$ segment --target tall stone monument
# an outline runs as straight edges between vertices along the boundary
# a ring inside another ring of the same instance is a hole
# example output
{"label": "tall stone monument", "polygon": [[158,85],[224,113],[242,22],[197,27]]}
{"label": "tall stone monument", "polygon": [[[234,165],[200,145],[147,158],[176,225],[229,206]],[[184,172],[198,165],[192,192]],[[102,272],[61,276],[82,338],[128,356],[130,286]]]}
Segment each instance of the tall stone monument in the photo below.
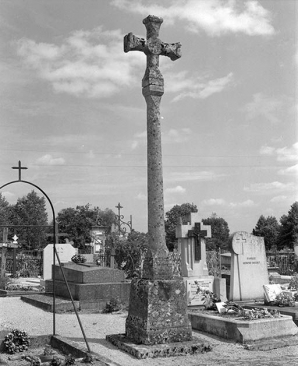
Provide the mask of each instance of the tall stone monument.
{"label": "tall stone monument", "polygon": [[145,259],[141,278],[134,278],[131,284],[129,308],[126,324],[126,333],[122,335],[107,335],[107,340],[137,357],[141,358],[205,352],[210,350],[210,345],[206,345],[197,339],[192,340],[192,330],[187,311],[186,291],[182,276],[174,276],[173,264],[166,245],[165,236],[162,161],[160,115],[160,103],[164,90],[164,83],[162,75],[159,69],[159,55],[169,56],[172,61],[181,57],[181,43],[169,44],[162,42],[159,38],[159,30],[163,20],[155,16],[150,15],[142,21],[147,29],[147,39],[139,38],[130,33],[124,37],[124,51],[143,51],[147,57],[147,66],[142,82],[142,92],[147,104],[147,133],[148,219],[149,249]]}
{"label": "tall stone monument", "polygon": [[130,33],[124,37],[124,51],[143,51],[147,57],[147,66],[142,82],[142,92],[147,104],[147,155],[148,217],[149,250],[144,263],[142,279],[134,279],[131,284],[130,302],[128,316],[126,323],[126,336],[139,344],[156,344],[192,340],[191,326],[188,319],[186,303],[186,293],[182,277],[173,277],[173,265],[165,241],[162,157],[160,120],[160,106],[161,98],[164,92],[164,80],[159,68],[159,55],[169,56],[172,61],[181,57],[181,43],[169,44],[162,42],[159,38],[159,30],[163,20],[155,16],[149,16],[142,21],[147,29],[147,40],[140,38]]}

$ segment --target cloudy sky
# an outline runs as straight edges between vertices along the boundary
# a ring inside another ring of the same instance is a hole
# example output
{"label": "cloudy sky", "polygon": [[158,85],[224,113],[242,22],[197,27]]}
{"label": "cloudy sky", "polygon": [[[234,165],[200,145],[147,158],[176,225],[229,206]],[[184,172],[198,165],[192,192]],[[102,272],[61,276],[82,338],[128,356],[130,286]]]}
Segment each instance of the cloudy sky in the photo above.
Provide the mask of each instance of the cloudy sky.
{"label": "cloudy sky", "polygon": [[[297,111],[297,75],[298,53],[296,48],[297,34],[297,0],[252,0],[146,0],[0,0],[0,94],[0,149],[1,185],[18,178],[17,172],[11,169],[19,160],[29,169],[22,172],[22,178],[41,187],[51,199],[57,213],[63,208],[89,203],[102,209],[110,208],[117,212],[115,207],[120,201],[126,220],[131,214],[135,230],[147,231],[146,134],[146,104],[141,92],[141,81],[146,67],[146,56],[140,52],[123,53],[123,36],[130,32],[145,38],[146,31],[142,21],[149,14],[162,17],[164,21],[161,27],[160,38],[165,42],[182,44],[182,57],[174,62],[166,57],[160,57],[160,68],[165,80],[165,93],[161,102],[165,212],[177,204],[188,202],[196,204],[203,219],[214,213],[228,221],[231,232],[243,230],[251,232],[261,214],[279,219],[297,199],[298,168]],[[3,188],[2,192],[11,204],[32,189],[29,185],[19,183]]]}

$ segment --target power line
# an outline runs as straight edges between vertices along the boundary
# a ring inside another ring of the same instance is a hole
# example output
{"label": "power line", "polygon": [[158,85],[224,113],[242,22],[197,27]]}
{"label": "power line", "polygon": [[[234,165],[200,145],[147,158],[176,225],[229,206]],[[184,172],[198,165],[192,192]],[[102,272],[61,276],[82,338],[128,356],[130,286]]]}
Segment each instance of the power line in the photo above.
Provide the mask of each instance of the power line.
{"label": "power line", "polygon": [[[23,153],[24,151],[33,152],[53,153],[66,154],[80,154],[84,155],[89,154],[91,150],[94,155],[104,155],[117,156],[121,155],[126,156],[142,156],[147,157],[146,152],[138,154],[137,153],[105,152],[97,152],[90,149],[90,151],[67,151],[49,150],[25,149],[10,149],[0,148],[0,151],[13,151],[17,152],[18,151]],[[209,155],[203,156],[196,154],[163,154],[163,157],[167,157],[171,156],[176,157],[186,157],[209,158],[214,158],[218,159],[218,158],[222,159],[227,158],[266,158],[259,155]]]}

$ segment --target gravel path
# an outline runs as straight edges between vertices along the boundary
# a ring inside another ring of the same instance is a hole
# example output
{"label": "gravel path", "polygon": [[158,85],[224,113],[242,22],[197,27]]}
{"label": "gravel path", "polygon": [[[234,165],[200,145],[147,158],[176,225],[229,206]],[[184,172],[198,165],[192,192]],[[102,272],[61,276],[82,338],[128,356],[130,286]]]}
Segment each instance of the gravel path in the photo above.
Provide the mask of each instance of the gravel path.
{"label": "gravel path", "polygon": [[[242,345],[220,340],[216,337],[211,336],[194,331],[193,334],[197,337],[212,344],[213,350],[209,353],[192,356],[187,356],[139,360],[119,350],[104,339],[107,334],[116,334],[125,332],[125,320],[128,313],[112,314],[80,314],[80,318],[91,350],[115,362],[122,366],[149,366],[153,365],[162,366],[179,366],[183,365],[192,366],[205,365],[209,366],[218,365],[244,365],[269,366],[298,365],[298,346],[293,346],[276,349],[268,351],[249,351],[244,349]],[[7,329],[16,328],[25,330],[30,336],[52,334],[53,328],[53,314],[40,309],[24,302],[17,297],[5,297],[0,299],[0,331]],[[75,314],[71,313],[56,314],[56,333],[79,343],[84,344],[84,340]]]}

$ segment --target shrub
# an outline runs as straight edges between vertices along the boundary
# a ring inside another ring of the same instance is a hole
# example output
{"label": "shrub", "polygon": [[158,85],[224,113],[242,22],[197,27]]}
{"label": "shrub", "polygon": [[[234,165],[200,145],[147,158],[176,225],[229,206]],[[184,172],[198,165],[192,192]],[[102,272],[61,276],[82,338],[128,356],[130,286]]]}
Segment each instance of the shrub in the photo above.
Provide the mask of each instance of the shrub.
{"label": "shrub", "polygon": [[123,306],[120,300],[116,298],[111,298],[110,300],[106,305],[102,312],[105,313],[110,313],[114,312],[119,311],[123,308]]}
{"label": "shrub", "polygon": [[298,274],[295,274],[291,279],[289,284],[289,288],[293,288],[297,290],[298,292]]}

